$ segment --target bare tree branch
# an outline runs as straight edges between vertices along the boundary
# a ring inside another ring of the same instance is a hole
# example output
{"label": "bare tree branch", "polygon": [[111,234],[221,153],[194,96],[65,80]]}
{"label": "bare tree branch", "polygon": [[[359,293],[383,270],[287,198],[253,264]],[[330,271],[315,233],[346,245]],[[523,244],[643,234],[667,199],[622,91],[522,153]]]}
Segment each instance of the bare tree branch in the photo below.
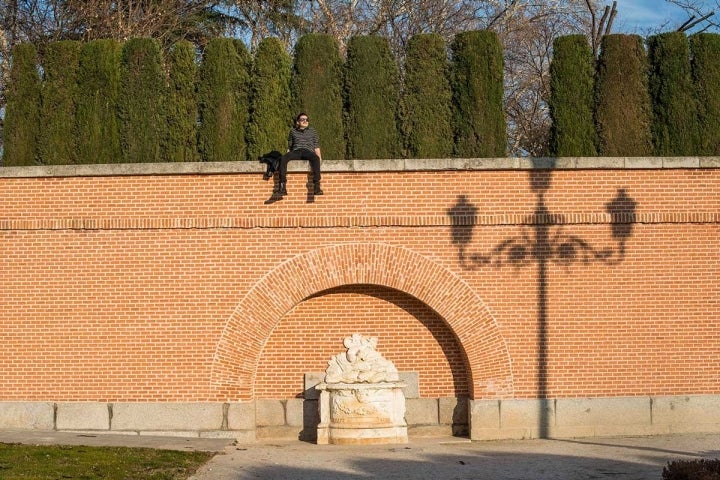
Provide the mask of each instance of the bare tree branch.
{"label": "bare tree branch", "polygon": [[[720,22],[715,18],[715,12],[720,6],[720,0],[715,0],[715,9],[705,14],[710,7],[708,1],[694,0],[666,0],[667,2],[675,5],[684,10],[688,16],[688,20],[678,27],[676,31],[682,31],[687,32],[692,28],[703,22],[707,22],[701,30],[694,33],[699,33],[711,28],[720,28]],[[694,19],[700,17],[698,20],[693,22]]]}
{"label": "bare tree branch", "polygon": [[[688,30],[700,23],[712,17],[716,12],[712,11],[711,12],[694,21],[691,20],[696,16],[689,17],[691,18],[676,30],[682,32],[683,32]],[[709,24],[706,28],[710,28]]]}

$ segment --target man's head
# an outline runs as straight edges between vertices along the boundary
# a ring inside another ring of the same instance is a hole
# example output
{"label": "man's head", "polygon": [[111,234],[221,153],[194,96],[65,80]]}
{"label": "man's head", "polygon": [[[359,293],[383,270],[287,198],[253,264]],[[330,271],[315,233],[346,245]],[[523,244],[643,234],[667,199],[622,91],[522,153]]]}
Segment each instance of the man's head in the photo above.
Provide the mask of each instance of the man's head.
{"label": "man's head", "polygon": [[296,126],[301,129],[307,128],[307,127],[309,123],[309,119],[307,114],[303,112],[302,112],[297,115],[296,120]]}

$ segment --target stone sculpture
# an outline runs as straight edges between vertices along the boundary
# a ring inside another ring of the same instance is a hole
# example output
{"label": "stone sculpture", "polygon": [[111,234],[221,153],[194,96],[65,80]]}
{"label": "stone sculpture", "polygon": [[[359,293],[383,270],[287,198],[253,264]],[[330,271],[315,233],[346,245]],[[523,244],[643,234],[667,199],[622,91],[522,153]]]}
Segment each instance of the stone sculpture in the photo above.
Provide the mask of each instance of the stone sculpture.
{"label": "stone sculpture", "polygon": [[395,382],[399,381],[398,371],[392,362],[384,358],[376,349],[378,341],[376,337],[364,337],[359,334],[354,334],[343,341],[347,351],[334,356],[328,363],[325,380],[326,383],[359,383]]}
{"label": "stone sculpture", "polygon": [[318,444],[352,444],[407,443],[407,425],[404,419],[405,411],[405,398],[402,390],[406,385],[399,381],[399,374],[393,363],[382,356],[376,349],[378,341],[376,337],[364,337],[357,333],[345,339],[343,343],[347,350],[333,357],[328,363],[324,382],[315,387],[321,391],[319,404],[320,414],[320,423],[318,427]]}

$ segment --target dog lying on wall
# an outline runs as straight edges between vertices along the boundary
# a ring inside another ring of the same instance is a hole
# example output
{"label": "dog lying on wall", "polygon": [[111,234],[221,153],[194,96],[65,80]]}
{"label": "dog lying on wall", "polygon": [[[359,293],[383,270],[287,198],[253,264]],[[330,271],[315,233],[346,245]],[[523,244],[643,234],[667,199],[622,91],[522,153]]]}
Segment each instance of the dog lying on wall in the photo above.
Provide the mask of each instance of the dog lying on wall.
{"label": "dog lying on wall", "polygon": [[263,180],[269,180],[278,169],[279,171],[280,161],[283,155],[278,151],[274,150],[259,157],[258,159],[260,163],[266,164],[266,170],[263,176]]}

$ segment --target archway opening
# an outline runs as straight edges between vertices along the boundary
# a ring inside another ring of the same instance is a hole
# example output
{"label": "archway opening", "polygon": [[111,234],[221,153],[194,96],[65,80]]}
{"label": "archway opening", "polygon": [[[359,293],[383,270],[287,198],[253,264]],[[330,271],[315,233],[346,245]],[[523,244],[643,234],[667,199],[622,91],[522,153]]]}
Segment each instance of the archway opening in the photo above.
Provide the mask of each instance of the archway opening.
{"label": "archway opening", "polygon": [[467,400],[470,389],[470,376],[467,359],[458,339],[442,317],[427,305],[411,295],[388,287],[369,284],[352,284],[327,289],[306,297],[283,316],[270,334],[261,352],[255,377],[254,396],[262,404],[264,399],[285,400],[286,406],[296,401],[303,401],[303,429],[298,433],[301,439],[314,440],[318,424],[316,394],[305,378],[321,379],[330,358],[344,350],[343,339],[355,333],[379,338],[378,351],[395,364],[406,384],[406,418],[410,434],[445,434],[466,435],[468,431]]}
{"label": "archway opening", "polygon": [[377,337],[379,341],[378,350],[402,372],[418,372],[418,398],[467,397],[469,392],[469,378],[466,357],[455,335],[439,315],[419,300],[403,292],[382,286],[364,284],[342,286],[316,293],[298,304],[283,317],[267,340],[259,360],[255,381],[254,398],[302,398],[304,394],[304,373],[325,371],[329,359],[343,349],[342,340],[353,333]]}
{"label": "archway opening", "polygon": [[[376,285],[406,293],[437,313],[441,317],[461,346],[467,359],[467,378],[469,397],[475,399],[511,398],[513,394],[513,378],[509,352],[502,335],[491,313],[478,296],[461,278],[424,257],[406,249],[382,244],[342,244],[311,251],[283,263],[271,271],[253,286],[230,317],[219,341],[213,361],[211,382],[221,398],[246,400],[262,398],[255,393],[256,377],[264,350],[269,354],[268,341],[281,320],[306,300],[323,297],[320,293],[355,285]],[[294,350],[282,354],[278,361],[289,363],[308,353],[305,339],[285,338],[287,342],[296,341]],[[331,320],[336,322],[343,310],[332,312]]]}

